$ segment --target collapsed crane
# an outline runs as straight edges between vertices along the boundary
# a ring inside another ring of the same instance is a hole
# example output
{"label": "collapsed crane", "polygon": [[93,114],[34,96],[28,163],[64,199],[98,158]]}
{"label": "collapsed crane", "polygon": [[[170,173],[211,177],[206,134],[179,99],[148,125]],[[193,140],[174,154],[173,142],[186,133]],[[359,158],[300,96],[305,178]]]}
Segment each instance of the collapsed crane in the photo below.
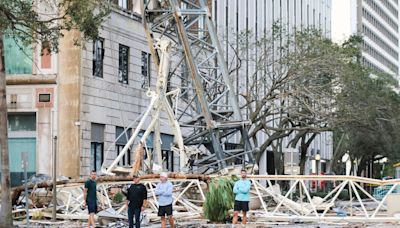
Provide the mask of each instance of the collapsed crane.
{"label": "collapsed crane", "polygon": [[[127,144],[119,155],[107,169],[103,168],[103,173],[110,174],[122,157],[129,149],[145,124],[145,120],[153,110],[152,120],[146,129],[137,146],[136,152],[140,150],[151,131],[154,136],[154,149],[152,155],[148,155],[147,159],[155,158],[156,163],[161,166],[160,132],[161,112],[165,111],[169,124],[172,128],[177,146],[173,150],[179,152],[181,171],[185,171],[188,167],[195,168],[196,172],[206,173],[223,169],[232,164],[254,164],[254,151],[250,142],[247,129],[250,122],[244,120],[239,107],[237,95],[230,80],[227,66],[221,46],[209,12],[209,7],[205,0],[143,0],[142,5],[142,20],[152,57],[158,71],[156,91],[149,91],[148,95],[151,99],[150,104]],[[143,160],[137,154],[135,162]]]}

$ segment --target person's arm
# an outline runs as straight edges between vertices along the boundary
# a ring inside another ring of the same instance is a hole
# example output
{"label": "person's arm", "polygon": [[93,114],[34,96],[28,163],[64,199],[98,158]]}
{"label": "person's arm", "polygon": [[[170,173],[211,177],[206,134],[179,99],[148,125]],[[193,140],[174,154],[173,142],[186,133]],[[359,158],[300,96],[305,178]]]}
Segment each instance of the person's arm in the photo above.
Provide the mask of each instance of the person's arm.
{"label": "person's arm", "polygon": [[163,195],[164,191],[162,188],[160,183],[158,184],[157,185],[155,190],[155,194],[159,196],[159,195]]}
{"label": "person's arm", "polygon": [[142,209],[142,211],[148,206],[147,197],[147,190],[145,186],[143,184],[143,200],[144,198],[143,203],[143,205],[141,209]]}
{"label": "person's arm", "polygon": [[126,195],[125,205],[128,209],[129,201],[130,203],[129,199],[130,193],[129,195],[130,191],[130,187],[129,189],[128,187]]}
{"label": "person's arm", "polygon": [[240,188],[239,191],[240,189],[240,192],[245,194],[249,192],[251,187],[251,182],[249,181],[245,182],[244,183]]}
{"label": "person's arm", "polygon": [[86,205],[87,192],[87,188],[84,188],[83,193],[83,197],[84,201],[83,199],[84,205],[85,207]]}
{"label": "person's arm", "polygon": [[163,194],[163,196],[171,197],[172,196],[173,188],[172,182],[171,184],[170,182],[167,186],[167,188]]}
{"label": "person's arm", "polygon": [[235,194],[239,193],[238,182],[235,182],[233,189],[233,193]]}

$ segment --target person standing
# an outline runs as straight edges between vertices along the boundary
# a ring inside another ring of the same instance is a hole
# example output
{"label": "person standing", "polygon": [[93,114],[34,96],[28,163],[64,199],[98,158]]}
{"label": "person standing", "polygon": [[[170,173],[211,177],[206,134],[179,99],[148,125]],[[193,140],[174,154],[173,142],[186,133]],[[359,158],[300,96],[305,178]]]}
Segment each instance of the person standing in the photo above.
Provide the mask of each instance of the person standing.
{"label": "person standing", "polygon": [[90,175],[90,179],[89,179],[85,182],[84,189],[84,206],[88,208],[89,215],[88,222],[88,227],[95,227],[95,215],[97,212],[97,198],[96,193],[97,195],[96,178],[96,171],[92,170]]}
{"label": "person standing", "polygon": [[147,205],[147,191],[146,187],[142,184],[140,182],[140,177],[134,174],[133,179],[133,183],[129,188],[127,192],[127,196],[126,205],[128,208],[128,212],[129,228],[133,228],[133,215],[135,218],[135,226],[136,228],[140,228],[140,215],[141,213]]}
{"label": "person standing", "polygon": [[234,214],[232,223],[237,225],[238,219],[238,215],[241,210],[243,213],[243,217],[242,224],[246,224],[247,222],[246,212],[249,210],[249,204],[250,198],[249,194],[251,186],[251,182],[247,178],[247,174],[246,170],[241,170],[241,179],[235,182],[233,189],[233,191],[236,196],[235,195],[234,210]]}
{"label": "person standing", "polygon": [[164,228],[166,227],[166,223],[165,216],[169,216],[169,223],[171,227],[172,228],[174,228],[174,222],[172,214],[173,209],[172,208],[172,204],[173,200],[172,195],[173,187],[172,183],[168,180],[168,174],[164,172],[160,174],[160,180],[161,182],[157,184],[155,191],[155,193],[158,197],[158,201],[159,207],[158,214],[161,218],[161,227]]}

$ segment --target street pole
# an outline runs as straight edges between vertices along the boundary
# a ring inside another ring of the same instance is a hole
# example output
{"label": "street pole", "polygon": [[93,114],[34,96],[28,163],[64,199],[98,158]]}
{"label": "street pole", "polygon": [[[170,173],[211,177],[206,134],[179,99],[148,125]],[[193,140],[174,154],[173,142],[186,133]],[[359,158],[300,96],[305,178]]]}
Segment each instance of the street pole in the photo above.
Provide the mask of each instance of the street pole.
{"label": "street pole", "polygon": [[22,152],[21,154],[22,160],[22,164],[24,172],[25,186],[25,192],[26,210],[26,215],[27,227],[29,227],[29,207],[28,190],[28,181],[27,172],[28,160],[28,156],[27,152]]}
{"label": "street pole", "polygon": [[53,143],[53,189],[52,202],[53,206],[52,215],[52,221],[56,221],[57,200],[56,193],[56,186],[57,164],[57,136],[54,136]]}

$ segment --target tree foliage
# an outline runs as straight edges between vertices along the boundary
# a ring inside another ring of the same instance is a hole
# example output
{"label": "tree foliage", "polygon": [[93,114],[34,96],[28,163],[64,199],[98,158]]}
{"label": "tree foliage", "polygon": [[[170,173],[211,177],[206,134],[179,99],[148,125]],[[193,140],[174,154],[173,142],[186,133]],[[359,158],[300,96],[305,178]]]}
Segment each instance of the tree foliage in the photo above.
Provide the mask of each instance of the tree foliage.
{"label": "tree foliage", "polygon": [[[372,156],[378,154],[398,154],[395,150],[398,138],[395,130],[398,122],[396,114],[399,110],[398,95],[393,89],[397,86],[397,81],[391,76],[371,71],[360,63],[362,36],[352,36],[342,44],[336,44],[324,36],[320,31],[313,29],[306,29],[289,32],[276,25],[269,34],[256,40],[251,31],[245,31],[238,35],[239,48],[234,48],[238,64],[232,68],[242,68],[241,63],[245,61],[255,69],[248,77],[249,86],[240,88],[241,104],[252,123],[249,133],[253,142],[263,152],[268,149],[274,151],[275,166],[279,174],[283,172],[283,148],[300,148],[301,156],[300,167],[303,174],[308,148],[319,133],[330,131],[341,132],[347,134],[349,139],[342,151],[352,145],[352,153]],[[258,49],[257,55],[248,54],[248,50],[253,50]],[[260,141],[260,134],[267,134],[266,140]],[[373,149],[372,144],[379,148]]]}
{"label": "tree foliage", "polygon": [[22,46],[36,44],[38,43],[44,45],[48,49],[54,52],[58,51],[59,38],[63,37],[64,33],[73,29],[81,31],[84,39],[92,40],[98,37],[98,29],[108,14],[109,12],[109,7],[106,1],[87,0],[83,1],[79,0],[65,0],[61,1],[49,0],[2,0],[0,3],[0,30],[5,34],[11,35],[20,41]]}
{"label": "tree foliage", "polygon": [[[349,153],[351,159],[359,164],[358,175],[369,162],[385,157],[393,161],[398,161],[400,158],[400,134],[398,130],[400,126],[400,97],[397,91],[398,82],[393,76],[353,66],[359,70],[350,77],[345,79],[346,81],[338,98],[339,102],[338,108],[341,116],[353,120],[345,125],[341,125],[335,129],[337,146],[335,159],[339,161],[343,154]],[[342,143],[338,143],[343,136]],[[338,163],[333,160],[333,164]]]}

